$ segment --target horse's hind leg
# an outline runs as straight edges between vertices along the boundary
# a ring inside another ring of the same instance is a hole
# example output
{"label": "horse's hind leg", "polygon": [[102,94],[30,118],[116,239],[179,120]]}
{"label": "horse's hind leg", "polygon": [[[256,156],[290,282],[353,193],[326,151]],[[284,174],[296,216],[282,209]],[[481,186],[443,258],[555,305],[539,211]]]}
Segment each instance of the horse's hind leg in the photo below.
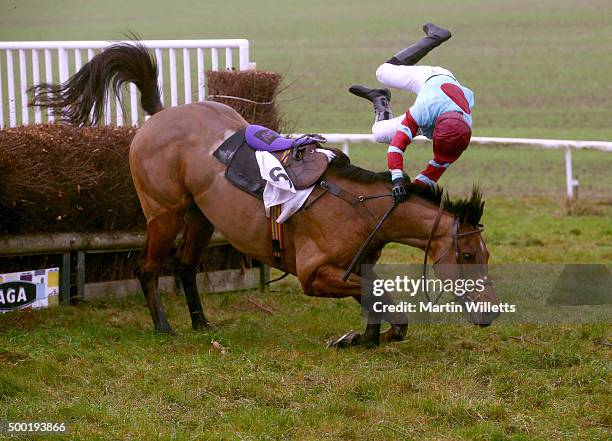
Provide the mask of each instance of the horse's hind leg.
{"label": "horse's hind leg", "polygon": [[182,224],[182,216],[179,216],[175,213],[167,211],[148,222],[147,227],[147,239],[145,251],[145,261],[137,270],[137,275],[139,279],[151,314],[155,329],[159,333],[174,333],[166,318],[161,302],[158,286],[159,273],[163,262],[169,254],[177,234]]}
{"label": "horse's hind leg", "polygon": [[193,329],[210,329],[211,326],[204,314],[197,286],[196,277],[197,266],[200,261],[201,257],[211,238],[215,228],[194,203],[187,214],[183,242],[179,251],[179,264],[178,273],[185,293],[186,299],[192,322]]}

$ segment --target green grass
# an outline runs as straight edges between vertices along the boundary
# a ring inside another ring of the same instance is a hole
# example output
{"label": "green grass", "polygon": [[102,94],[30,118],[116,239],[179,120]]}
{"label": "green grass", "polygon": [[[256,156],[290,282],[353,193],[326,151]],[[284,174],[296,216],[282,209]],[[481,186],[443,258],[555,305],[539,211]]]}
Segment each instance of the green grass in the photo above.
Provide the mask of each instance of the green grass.
{"label": "green grass", "polygon": [[[516,325],[485,329],[463,326],[411,326],[408,341],[375,349],[325,350],[324,339],[361,325],[355,302],[313,299],[299,295],[291,281],[264,294],[250,294],[276,312],[270,316],[246,301],[244,293],[206,296],[205,306],[222,330],[207,334],[190,330],[183,298],[166,296],[170,319],[181,334],[175,337],[156,336],[150,330],[148,313],[140,296],[56,310],[37,311],[24,320],[21,328],[4,332],[0,349],[0,398],[4,420],[65,420],[74,439],[391,439],[544,439],[605,439],[610,433],[609,349],[595,343],[607,332],[603,325],[553,327]],[[224,356],[209,347],[213,338],[229,350]]]}
{"label": "green grass", "polygon": [[[251,41],[252,57],[259,68],[285,72],[290,89],[280,97],[281,108],[300,131],[368,133],[372,122],[371,106],[346,92],[352,83],[376,84],[374,73],[377,66],[401,48],[422,36],[421,27],[424,22],[433,21],[447,26],[455,33],[451,40],[428,55],[424,62],[447,67],[476,94],[474,135],[608,140],[612,138],[612,107],[609,102],[612,91],[609,75],[612,65],[609,49],[612,45],[612,8],[607,0],[571,1],[483,0],[399,1],[335,1],[313,0],[305,4],[300,1],[188,1],[138,0],[127,2],[117,0],[62,3],[34,0],[4,1],[0,2],[0,40],[120,39],[129,28],[147,39],[247,38]],[[392,100],[397,114],[407,109],[414,99],[407,93],[398,91]]]}

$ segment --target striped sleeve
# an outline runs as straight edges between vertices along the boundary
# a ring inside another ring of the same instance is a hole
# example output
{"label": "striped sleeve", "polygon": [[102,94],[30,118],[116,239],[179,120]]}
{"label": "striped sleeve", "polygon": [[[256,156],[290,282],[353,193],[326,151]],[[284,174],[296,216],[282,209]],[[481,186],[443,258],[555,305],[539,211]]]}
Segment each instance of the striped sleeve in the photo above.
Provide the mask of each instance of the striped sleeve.
{"label": "striped sleeve", "polygon": [[418,126],[411,114],[407,112],[405,117],[402,121],[400,127],[396,132],[388,148],[387,158],[388,162],[388,167],[392,175],[392,180],[403,177],[403,170],[404,166],[403,155],[407,147],[412,141],[418,130]]}

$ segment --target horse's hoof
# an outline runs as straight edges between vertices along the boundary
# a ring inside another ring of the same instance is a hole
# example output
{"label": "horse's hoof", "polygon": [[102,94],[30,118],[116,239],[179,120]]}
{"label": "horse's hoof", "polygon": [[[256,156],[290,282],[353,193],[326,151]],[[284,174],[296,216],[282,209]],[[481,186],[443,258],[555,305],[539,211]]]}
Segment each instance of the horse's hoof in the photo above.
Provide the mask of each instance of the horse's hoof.
{"label": "horse's hoof", "polygon": [[156,333],[162,335],[167,335],[176,336],[177,334],[168,323],[156,327]]}
{"label": "horse's hoof", "polygon": [[219,327],[209,322],[198,322],[196,323],[192,323],[192,328],[195,330],[213,332],[219,331]]}
{"label": "horse's hoof", "polygon": [[394,342],[399,342],[404,340],[407,333],[407,325],[394,325],[380,335],[381,342],[389,343]]}
{"label": "horse's hoof", "polygon": [[327,341],[327,348],[333,347],[338,348],[353,346],[359,344],[360,334],[356,332],[352,330],[337,338],[332,338]]}

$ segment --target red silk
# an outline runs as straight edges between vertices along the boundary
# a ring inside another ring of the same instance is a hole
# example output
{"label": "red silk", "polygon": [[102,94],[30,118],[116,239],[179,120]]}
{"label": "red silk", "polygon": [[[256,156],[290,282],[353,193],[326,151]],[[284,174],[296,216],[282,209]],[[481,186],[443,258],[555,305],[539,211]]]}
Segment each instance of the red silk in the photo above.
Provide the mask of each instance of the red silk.
{"label": "red silk", "polygon": [[434,158],[438,163],[454,162],[468,146],[471,138],[471,129],[460,112],[445,112],[436,119],[435,126],[433,133],[433,142]]}
{"label": "red silk", "polygon": [[399,153],[395,152],[390,152],[387,154],[388,164],[388,170],[392,170],[396,169],[403,170],[403,155]]}
{"label": "red silk", "polygon": [[[403,151],[405,151],[407,147],[411,142],[411,138],[402,130],[397,130],[389,146],[395,147]],[[400,169],[398,170],[403,170],[403,155],[397,152],[389,152],[387,156],[389,170]],[[401,124],[409,129],[413,138],[418,133],[418,126],[416,122],[409,112],[407,112]]]}
{"label": "red silk", "polygon": [[405,151],[406,148],[410,142],[410,140],[408,136],[403,132],[399,130],[397,130],[390,144],[392,146],[401,149],[399,150]]}
{"label": "red silk", "polygon": [[426,168],[420,173],[423,175],[436,182],[440,179],[441,175],[446,171],[446,167],[436,167],[430,164],[428,164]]}
{"label": "red silk", "polygon": [[464,113],[471,114],[471,110],[468,103],[467,99],[466,99],[462,89],[458,86],[454,84],[450,83],[446,83],[441,86],[441,90],[456,104],[459,106]]}
{"label": "red silk", "polygon": [[406,112],[406,116],[402,122],[403,125],[409,128],[412,134],[412,137],[416,136],[416,135],[418,131],[418,125],[410,113],[411,112]]}

